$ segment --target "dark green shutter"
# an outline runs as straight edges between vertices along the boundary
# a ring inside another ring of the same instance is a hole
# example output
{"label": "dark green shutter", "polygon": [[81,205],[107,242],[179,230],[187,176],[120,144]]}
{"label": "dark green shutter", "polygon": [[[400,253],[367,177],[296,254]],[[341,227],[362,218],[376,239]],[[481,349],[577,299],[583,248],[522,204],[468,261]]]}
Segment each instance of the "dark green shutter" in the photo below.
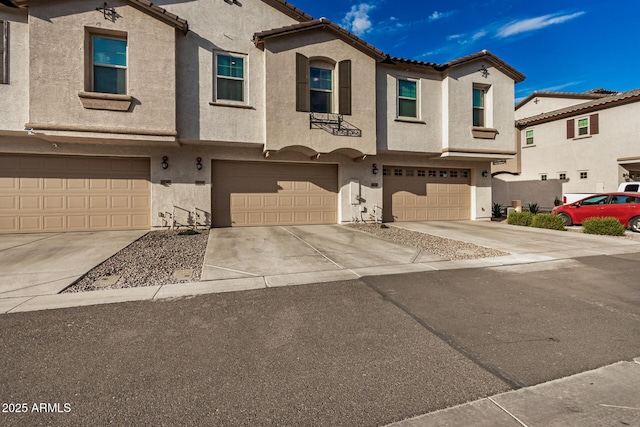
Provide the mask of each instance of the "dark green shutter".
{"label": "dark green shutter", "polygon": [[566,127],[567,135],[567,139],[573,139],[575,136],[575,120],[573,119],[569,119],[571,120],[567,120]]}
{"label": "dark green shutter", "polygon": [[296,111],[309,112],[310,110],[310,99],[309,76],[309,61],[307,57],[299,53],[296,53]]}
{"label": "dark green shutter", "polygon": [[352,98],[351,79],[351,60],[345,60],[340,62],[339,63],[339,113],[345,115],[352,115],[351,102]]}
{"label": "dark green shutter", "polygon": [[0,84],[8,83],[8,31],[8,21],[4,20],[0,20]]}

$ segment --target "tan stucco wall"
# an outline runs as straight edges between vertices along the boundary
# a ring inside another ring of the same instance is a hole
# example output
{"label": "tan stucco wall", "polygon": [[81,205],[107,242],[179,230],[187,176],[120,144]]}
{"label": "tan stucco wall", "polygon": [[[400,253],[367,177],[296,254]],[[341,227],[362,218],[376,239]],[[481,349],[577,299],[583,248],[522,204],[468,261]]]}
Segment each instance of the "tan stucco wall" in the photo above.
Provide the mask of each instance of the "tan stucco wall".
{"label": "tan stucco wall", "polygon": [[[354,48],[328,31],[316,30],[298,34],[294,37],[281,37],[265,42],[266,72],[266,112],[268,119],[266,125],[266,150],[276,150],[293,145],[302,145],[321,153],[325,153],[344,148],[352,148],[366,154],[374,154],[376,150],[376,106],[375,89],[376,61],[370,56]],[[337,64],[334,73],[334,113],[338,112],[337,106],[338,102],[337,93],[338,83],[337,63],[343,60],[352,60],[352,114],[343,116],[345,120],[362,131],[362,137],[335,136],[320,129],[309,129],[309,113],[296,111],[296,53],[300,53],[311,59],[318,58],[326,58]]]}
{"label": "tan stucco wall", "polygon": [[[131,6],[117,0],[109,3],[121,17],[112,22],[104,19],[102,13],[96,10],[96,5],[80,0],[50,2],[41,0],[31,2],[29,6],[30,61],[29,122],[38,124],[51,123],[62,125],[111,127],[153,130],[175,131],[176,104],[175,89],[175,28],[166,24]],[[85,49],[86,28],[121,31],[127,33],[128,50],[127,59],[127,94],[135,98],[130,112],[120,112],[84,109],[77,94],[85,90],[85,55],[90,55]]]}
{"label": "tan stucco wall", "polygon": [[[609,191],[615,191],[620,183],[625,181],[621,174],[625,171],[618,166],[617,158],[640,157],[640,122],[628,118],[640,116],[640,102],[599,111],[599,133],[588,137],[570,139],[566,138],[566,119],[531,126],[521,131],[521,153],[522,173],[518,180],[540,180],[540,174],[547,174],[549,179],[557,179],[559,172],[566,172],[568,180],[563,183],[563,193]],[[534,146],[526,146],[524,135],[527,129],[534,129]],[[588,171],[588,179],[580,179],[578,171]],[[593,113],[572,117],[576,119],[588,116]]]}
{"label": "tan stucco wall", "polygon": [[[494,67],[487,60],[480,59],[457,67],[450,71],[445,79],[443,87],[443,148],[462,150],[486,150],[494,152],[515,151],[514,112],[514,81]],[[473,138],[471,131],[473,120],[473,84],[490,85],[490,89],[487,95],[485,108],[486,114],[485,128],[497,128],[498,133],[494,139],[483,139]],[[483,64],[489,72],[486,79],[479,70]]]}
{"label": "tan stucco wall", "polygon": [[26,11],[7,8],[0,5],[0,20],[9,20],[8,48],[9,84],[0,84],[1,113],[0,118],[0,132],[9,130],[14,131],[22,131],[28,120],[29,98],[29,36],[28,19]]}
{"label": "tan stucco wall", "polygon": [[[297,23],[298,22],[259,0],[242,1],[241,6],[220,1],[208,2],[192,1],[161,5],[173,13],[188,19],[190,31],[185,37],[178,37],[177,48],[178,116],[178,130],[182,140],[264,143],[266,114],[265,107],[265,81],[264,52],[253,45],[252,38],[254,33]],[[247,105],[251,109],[242,109],[210,104],[214,96],[214,51],[228,52],[235,54],[246,55]]]}
{"label": "tan stucco wall", "polygon": [[590,99],[564,98],[541,96],[537,96],[526,103],[516,110],[515,111],[515,119],[518,120],[568,107],[590,101]]}
{"label": "tan stucco wall", "polygon": [[[388,66],[380,63],[377,70],[378,136],[378,150],[393,150],[415,152],[429,152],[438,153],[442,151],[442,78],[439,73],[428,73],[398,66]],[[397,84],[399,78],[417,79],[419,88],[418,103],[418,117],[414,122],[405,118],[398,119],[397,108]]]}

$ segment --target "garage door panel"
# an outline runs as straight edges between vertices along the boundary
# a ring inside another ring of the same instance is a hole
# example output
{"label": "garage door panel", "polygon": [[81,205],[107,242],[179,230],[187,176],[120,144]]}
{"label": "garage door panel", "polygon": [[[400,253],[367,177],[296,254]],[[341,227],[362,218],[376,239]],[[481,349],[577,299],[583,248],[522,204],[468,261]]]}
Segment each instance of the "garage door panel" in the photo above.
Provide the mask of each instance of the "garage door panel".
{"label": "garage door panel", "polygon": [[106,158],[64,156],[8,155],[0,155],[0,164],[8,166],[1,171],[0,186],[0,233],[13,232],[38,232],[74,230],[123,229],[144,229],[150,226],[150,205],[149,158]]}
{"label": "garage door panel", "polygon": [[212,199],[214,216],[213,221],[214,226],[239,226],[293,224],[314,224],[335,223],[337,219],[336,209],[337,205],[337,166],[324,164],[303,165],[286,163],[212,161]]}
{"label": "garage door panel", "polygon": [[470,186],[469,171],[461,170],[430,168],[410,168],[395,166],[384,166],[385,173],[383,177],[383,221],[457,220],[470,218]]}

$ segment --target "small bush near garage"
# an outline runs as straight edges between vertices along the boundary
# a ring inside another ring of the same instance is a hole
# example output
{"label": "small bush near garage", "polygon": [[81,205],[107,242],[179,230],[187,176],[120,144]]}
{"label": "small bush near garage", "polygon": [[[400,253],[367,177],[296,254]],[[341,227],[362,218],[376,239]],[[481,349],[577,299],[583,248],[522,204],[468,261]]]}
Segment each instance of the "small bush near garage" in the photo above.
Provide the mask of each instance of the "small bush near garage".
{"label": "small bush near garage", "polygon": [[625,228],[616,218],[608,217],[603,218],[591,218],[583,221],[583,232],[589,234],[619,236],[623,236],[625,233]]}
{"label": "small bush near garage", "polygon": [[522,212],[510,212],[507,218],[507,223],[511,225],[526,226],[530,226],[532,221],[533,215],[531,212],[524,211]]}
{"label": "small bush near garage", "polygon": [[531,223],[531,227],[556,230],[565,230],[564,222],[561,216],[550,214],[538,214],[533,217]]}

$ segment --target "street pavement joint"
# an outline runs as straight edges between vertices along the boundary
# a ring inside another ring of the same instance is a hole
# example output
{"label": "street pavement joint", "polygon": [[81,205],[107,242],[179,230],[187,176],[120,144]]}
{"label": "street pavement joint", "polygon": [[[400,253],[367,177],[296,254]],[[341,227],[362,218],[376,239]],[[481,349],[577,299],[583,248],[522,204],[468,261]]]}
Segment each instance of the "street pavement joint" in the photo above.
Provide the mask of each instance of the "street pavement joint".
{"label": "street pavement joint", "polygon": [[414,313],[407,307],[376,286],[368,282],[366,276],[360,279],[371,289],[383,297],[384,300],[388,301],[407,314],[419,324],[442,340],[448,345],[472,362],[498,378],[514,390],[522,389],[525,385],[520,382],[498,368],[481,360],[467,349],[451,338],[431,325],[423,319]]}

